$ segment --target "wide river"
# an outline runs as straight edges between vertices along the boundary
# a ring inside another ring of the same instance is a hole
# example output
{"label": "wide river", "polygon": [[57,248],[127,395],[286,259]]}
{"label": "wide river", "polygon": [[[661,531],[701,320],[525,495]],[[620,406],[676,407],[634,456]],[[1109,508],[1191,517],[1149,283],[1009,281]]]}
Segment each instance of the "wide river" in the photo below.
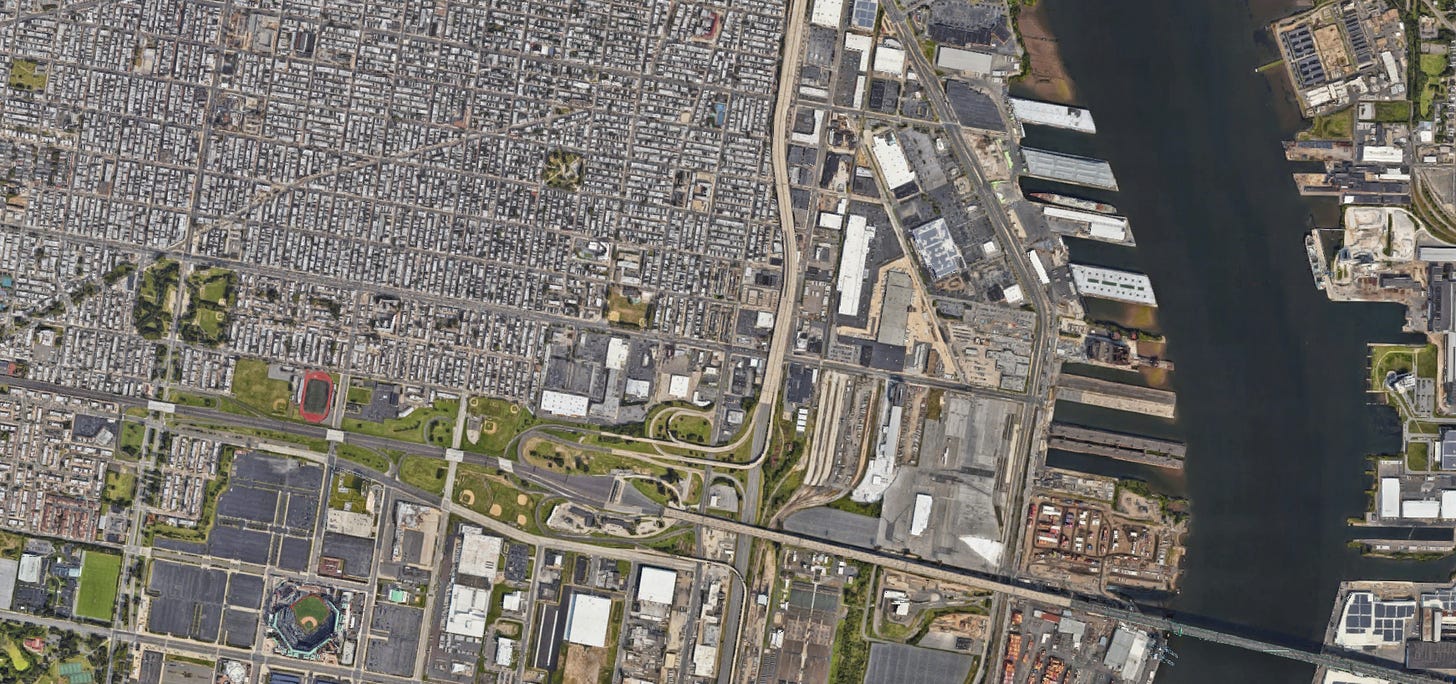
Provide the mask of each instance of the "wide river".
{"label": "wide river", "polygon": [[[1344,522],[1364,510],[1366,454],[1396,449],[1395,423],[1389,410],[1368,406],[1363,386],[1367,342],[1400,340],[1401,311],[1393,307],[1331,303],[1313,287],[1302,240],[1316,209],[1327,223],[1332,209],[1301,201],[1279,146],[1300,124],[1280,73],[1257,75],[1253,69],[1277,56],[1264,25],[1291,9],[1272,3],[1214,0],[1155,2],[1124,0],[1041,0],[1081,103],[1092,110],[1100,132],[1073,150],[1110,160],[1123,192],[1109,196],[1129,218],[1139,246],[1118,259],[1151,275],[1159,302],[1159,325],[1169,338],[1180,415],[1176,431],[1189,443],[1186,485],[1194,513],[1183,590],[1171,608],[1263,632],[1317,641],[1322,637],[1339,581],[1364,578],[1445,579],[1452,564],[1368,560],[1345,546],[1354,533]],[[1159,682],[1309,682],[1313,668],[1270,656],[1175,638],[1176,666],[1164,668]]]}

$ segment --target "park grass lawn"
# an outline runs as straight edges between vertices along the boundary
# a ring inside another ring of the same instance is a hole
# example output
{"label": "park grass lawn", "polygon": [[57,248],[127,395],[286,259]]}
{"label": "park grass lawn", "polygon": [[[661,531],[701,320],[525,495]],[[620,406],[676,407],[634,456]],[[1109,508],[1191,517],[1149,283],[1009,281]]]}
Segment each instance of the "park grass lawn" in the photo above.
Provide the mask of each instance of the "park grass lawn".
{"label": "park grass lawn", "polygon": [[1411,102],[1403,100],[1388,102],[1374,102],[1374,120],[1378,122],[1393,123],[1402,123],[1410,121],[1411,109]]}
{"label": "park grass lawn", "polygon": [[455,490],[452,494],[453,500],[480,514],[519,526],[522,530],[534,533],[539,532],[533,515],[540,499],[539,495],[523,491],[517,485],[498,474],[496,470],[472,464],[459,464],[457,468]]}
{"label": "park grass lawn", "polygon": [[173,311],[173,292],[179,287],[179,262],[168,259],[159,259],[143,271],[136,299],[133,306],[133,325],[144,338],[151,340],[160,340],[171,327]]}
{"label": "park grass lawn", "polygon": [[124,470],[108,470],[105,475],[105,488],[102,500],[124,506],[129,506],[134,498],[137,477],[134,473]]}
{"label": "park grass lawn", "polygon": [[32,664],[29,658],[19,645],[9,638],[5,638],[3,649],[11,665],[16,672],[24,672],[29,670]]}
{"label": "park grass lawn", "polygon": [[535,417],[524,407],[504,399],[481,397],[471,397],[466,404],[469,415],[480,417],[483,421],[481,433],[478,441],[471,444],[467,438],[461,445],[468,450],[495,455],[504,455],[504,451],[514,437],[537,422]]}
{"label": "park grass lawn", "polygon": [[448,463],[442,459],[410,455],[404,458],[400,465],[400,480],[443,497],[448,467]]}
{"label": "park grass lawn", "polygon": [[233,374],[232,393],[235,400],[276,416],[293,417],[290,387],[288,381],[268,379],[268,363],[259,359],[242,358],[237,361]]}
{"label": "park grass lawn", "polygon": [[121,559],[118,555],[88,550],[83,553],[83,564],[77,596],[76,614],[80,616],[109,623],[113,616],[121,567]]}
{"label": "park grass lawn", "polygon": [[346,402],[362,405],[366,405],[370,403],[372,399],[372,390],[365,387],[354,386],[351,384],[347,391],[346,398]]}
{"label": "park grass lawn", "polygon": [[1421,54],[1419,58],[1419,68],[1422,73],[1429,77],[1434,78],[1439,77],[1446,72],[1448,64],[1448,60],[1446,55],[1436,54]]}
{"label": "park grass lawn", "polygon": [[1407,444],[1406,457],[1407,468],[1412,471],[1427,471],[1429,468],[1429,445],[1425,442],[1411,442]]}
{"label": "park grass lawn", "polygon": [[210,304],[221,306],[227,306],[225,299],[229,288],[237,276],[230,270],[221,268],[212,268],[195,273],[190,277],[199,285],[198,294],[200,298]]}
{"label": "park grass lawn", "polygon": [[236,273],[224,268],[211,268],[192,273],[186,281],[189,300],[188,312],[190,316],[184,323],[180,331],[184,340],[215,346],[226,340],[229,315],[228,299],[236,281]]}
{"label": "park grass lawn", "polygon": [[142,454],[143,442],[145,435],[145,424],[125,420],[122,424],[118,445],[118,454],[123,458],[134,461],[139,459]]}
{"label": "park grass lawn", "polygon": [[1299,133],[1297,137],[1302,140],[1347,140],[1352,138],[1354,127],[1354,107],[1348,107],[1339,111],[1329,114],[1317,116],[1312,120],[1310,128]]}
{"label": "park grass lawn", "polygon": [[1378,344],[1371,345],[1370,382],[1369,388],[1373,391],[1383,391],[1385,378],[1388,372],[1404,373],[1413,370],[1417,373],[1418,377],[1435,379],[1437,369],[1437,351],[1434,345],[1419,346]]}
{"label": "park grass lawn", "polygon": [[388,438],[447,447],[451,446],[455,421],[459,406],[459,399],[437,399],[429,408],[416,408],[405,416],[380,422],[368,421],[346,417],[342,422],[343,430]]}
{"label": "park grass lawn", "polygon": [[712,423],[706,418],[701,416],[688,414],[676,414],[668,422],[668,429],[680,440],[696,444],[710,444],[712,431]]}
{"label": "park grass lawn", "polygon": [[25,541],[24,537],[18,534],[6,531],[0,531],[0,558],[17,560],[22,556]]}
{"label": "park grass lawn", "polygon": [[660,476],[666,473],[665,468],[630,457],[609,453],[592,452],[556,444],[545,439],[532,437],[525,440],[521,446],[522,458],[531,465],[563,474],[579,474],[602,475],[618,470],[628,470],[645,475]]}
{"label": "park grass lawn", "polygon": [[392,461],[387,457],[371,449],[357,445],[341,443],[336,445],[336,456],[345,459],[374,470],[384,473],[388,472]]}
{"label": "park grass lawn", "polygon": [[647,302],[639,299],[636,303],[615,288],[608,293],[606,318],[609,323],[613,323],[641,328],[646,326],[649,306]]}
{"label": "park grass lawn", "polygon": [[8,80],[9,87],[13,89],[32,91],[44,90],[48,77],[45,69],[41,68],[38,61],[26,59],[14,59],[11,64]]}

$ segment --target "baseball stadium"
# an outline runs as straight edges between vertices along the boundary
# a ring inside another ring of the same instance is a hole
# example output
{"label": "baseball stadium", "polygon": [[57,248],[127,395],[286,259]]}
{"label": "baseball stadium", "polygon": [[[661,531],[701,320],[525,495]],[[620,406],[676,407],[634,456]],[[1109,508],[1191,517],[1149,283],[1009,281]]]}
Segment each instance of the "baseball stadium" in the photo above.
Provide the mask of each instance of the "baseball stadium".
{"label": "baseball stadium", "polygon": [[318,659],[322,652],[333,650],[329,647],[340,636],[338,631],[340,612],[331,591],[324,587],[284,582],[273,591],[266,620],[279,653],[290,657],[313,660]]}

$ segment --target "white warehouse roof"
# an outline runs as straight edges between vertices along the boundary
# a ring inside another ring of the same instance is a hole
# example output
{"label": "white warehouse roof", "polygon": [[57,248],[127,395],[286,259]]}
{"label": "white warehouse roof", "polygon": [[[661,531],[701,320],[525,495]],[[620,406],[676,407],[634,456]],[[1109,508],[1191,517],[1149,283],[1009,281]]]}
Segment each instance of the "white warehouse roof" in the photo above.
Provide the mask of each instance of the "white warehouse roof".
{"label": "white warehouse roof", "polygon": [[1380,480],[1379,488],[1380,508],[1380,518],[1400,518],[1400,482],[1398,478],[1392,477],[1385,477]]}
{"label": "white warehouse roof", "polygon": [[668,605],[672,605],[675,595],[675,590],[677,575],[675,571],[655,567],[643,566],[640,573],[637,595],[637,600],[644,602]]}
{"label": "white warehouse roof", "polygon": [[924,533],[928,527],[930,514],[933,501],[931,495],[923,493],[917,493],[913,510],[910,531],[911,536],[919,536]]}
{"label": "white warehouse roof", "polygon": [[892,191],[911,182],[915,181],[916,177],[910,166],[898,140],[891,131],[871,138],[871,151],[876,161],[884,178],[886,186]]}
{"label": "white warehouse roof", "polygon": [[1411,519],[1435,519],[1440,517],[1441,507],[1441,502],[1436,500],[1408,500],[1401,503],[1401,517]]}
{"label": "white warehouse roof", "polygon": [[867,225],[866,217],[859,215],[850,215],[848,219],[837,278],[836,287],[840,294],[838,313],[842,316],[855,316],[858,312],[865,275],[866,259],[870,242],[876,231]]}
{"label": "white warehouse roof", "polygon": [[550,390],[542,392],[540,406],[541,410],[557,415],[571,417],[585,417],[589,405],[589,397]]}
{"label": "white warehouse roof", "polygon": [[565,641],[595,647],[604,647],[611,615],[612,602],[609,598],[587,594],[574,593],[571,601],[565,629]]}
{"label": "white warehouse roof", "polygon": [[451,634],[476,638],[482,638],[485,632],[491,594],[491,590],[472,588],[456,584],[451,586],[451,595],[449,607],[449,613],[446,624],[446,631]]}
{"label": "white warehouse roof", "polygon": [[828,28],[840,28],[843,12],[843,0],[814,0],[811,18],[811,24]]}
{"label": "white warehouse roof", "polygon": [[462,534],[460,557],[457,570],[462,574],[493,580],[498,568],[498,561],[502,548],[502,538],[475,533]]}
{"label": "white warehouse roof", "polygon": [[875,51],[873,65],[873,70],[877,73],[898,78],[904,75],[906,54],[904,50],[898,46],[898,42],[886,41],[881,43]]}

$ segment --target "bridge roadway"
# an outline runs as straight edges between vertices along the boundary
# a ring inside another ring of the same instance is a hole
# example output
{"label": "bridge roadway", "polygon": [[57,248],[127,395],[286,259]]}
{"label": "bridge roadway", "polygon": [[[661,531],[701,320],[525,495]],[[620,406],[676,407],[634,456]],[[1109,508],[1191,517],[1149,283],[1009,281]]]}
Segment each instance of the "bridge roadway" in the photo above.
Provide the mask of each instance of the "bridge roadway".
{"label": "bridge roadway", "polygon": [[1449,681],[1438,676],[1414,672],[1329,651],[1314,651],[1305,647],[1273,643],[1223,630],[1189,624],[1168,618],[1110,605],[1108,599],[1003,576],[955,568],[897,554],[846,546],[787,531],[775,530],[684,510],[667,508],[663,510],[664,517],[773,542],[839,556],[933,579],[942,580],[1049,605],[1103,615],[1151,629],[1273,655],[1368,677],[1374,677],[1404,684],[1420,684]]}

